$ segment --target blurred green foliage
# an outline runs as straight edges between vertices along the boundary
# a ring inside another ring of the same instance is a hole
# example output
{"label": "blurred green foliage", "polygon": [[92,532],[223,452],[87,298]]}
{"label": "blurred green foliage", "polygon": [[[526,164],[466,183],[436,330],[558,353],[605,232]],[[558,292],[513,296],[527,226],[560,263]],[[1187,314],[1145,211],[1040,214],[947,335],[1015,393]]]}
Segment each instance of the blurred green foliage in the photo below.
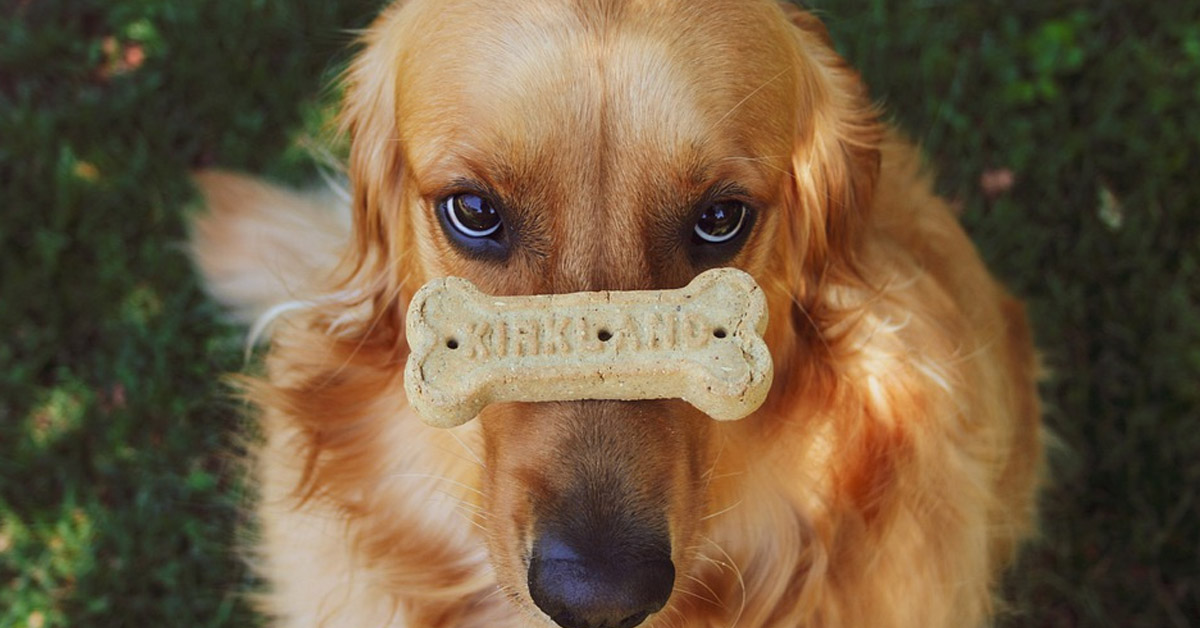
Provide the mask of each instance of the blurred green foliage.
{"label": "blurred green foliage", "polygon": [[244,498],[236,435],[239,409],[219,383],[219,376],[241,368],[241,333],[220,324],[218,312],[199,291],[183,250],[183,210],[192,201],[186,173],[197,166],[220,165],[297,181],[312,176],[312,167],[294,158],[306,111],[321,107],[322,93],[354,39],[346,29],[366,26],[379,2],[165,2],[146,0],[39,0],[0,3],[0,327],[0,614],[0,626],[253,625],[257,622],[242,595],[254,583],[234,554]]}
{"label": "blurred green foliage", "polygon": [[[962,204],[963,220],[995,270],[1029,305],[1048,374],[1044,390],[1047,423],[1063,442],[1052,458],[1051,485],[1043,501],[1043,537],[1008,581],[1008,597],[1025,614],[1008,619],[1013,626],[1183,627],[1200,620],[1200,362],[1200,50],[1200,4],[1166,2],[985,2],[856,0],[829,5],[824,12],[836,40],[904,130],[924,143],[944,193]],[[1012,188],[989,194],[980,183],[984,172],[1012,171]]]}
{"label": "blurred green foliage", "polygon": [[[234,556],[246,500],[236,434],[244,428],[217,377],[241,367],[241,339],[199,291],[181,248],[188,170],[213,164],[297,182],[313,177],[308,146],[328,116],[330,98],[323,90],[348,55],[352,29],[367,25],[380,1],[10,0],[0,5],[0,346],[0,626],[254,625],[257,621],[243,597],[256,583]],[[811,2],[894,120],[925,146],[942,191],[962,207],[964,221],[999,275],[1029,303],[1049,373],[1044,389],[1048,423],[1061,440],[1043,510],[1044,535],[1006,582],[1010,625],[1126,627],[1189,626],[1200,616],[1200,303],[1200,6],[1189,2],[930,0]]]}

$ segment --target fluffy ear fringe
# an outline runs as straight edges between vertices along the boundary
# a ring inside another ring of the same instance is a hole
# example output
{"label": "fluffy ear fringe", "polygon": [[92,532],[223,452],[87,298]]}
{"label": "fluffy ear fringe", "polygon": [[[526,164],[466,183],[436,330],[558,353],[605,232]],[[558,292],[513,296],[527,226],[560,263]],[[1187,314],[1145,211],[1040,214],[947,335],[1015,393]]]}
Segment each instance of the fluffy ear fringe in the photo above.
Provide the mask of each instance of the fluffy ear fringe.
{"label": "fluffy ear fringe", "polygon": [[[353,233],[331,289],[335,298],[313,303],[294,319],[286,333],[276,336],[268,363],[269,378],[243,381],[247,396],[260,406],[287,417],[296,430],[292,446],[304,456],[294,493],[296,508],[312,499],[330,498],[346,514],[355,514],[359,505],[326,493],[327,487],[356,485],[379,463],[378,436],[387,422],[378,418],[387,411],[373,406],[385,391],[403,390],[397,377],[407,353],[404,331],[407,276],[398,271],[409,268],[411,229],[403,214],[405,163],[397,118],[398,67],[402,67],[402,41],[407,33],[401,21],[404,2],[396,2],[386,9],[361,39],[363,49],[341,79],[346,87],[339,129],[350,137],[349,171]],[[394,406],[400,406],[402,397],[393,397]]]}
{"label": "fluffy ear fringe", "polygon": [[[777,377],[779,392],[770,398],[782,407],[793,407],[801,390],[814,409],[834,404],[841,388],[833,366],[841,361],[839,336],[854,327],[838,324],[861,316],[855,305],[838,298],[838,286],[870,291],[873,279],[863,254],[863,245],[881,165],[881,146],[887,133],[857,74],[834,50],[827,31],[818,19],[792,5],[780,3],[780,8],[794,27],[797,115],[792,157],[792,179],[782,192],[783,210],[776,236],[776,253],[766,288],[777,294],[775,303],[787,305],[771,312],[772,320],[790,321],[790,325],[776,325],[770,330],[777,371],[793,374],[789,382]],[[819,400],[813,391],[825,391]]]}
{"label": "fluffy ear fringe", "polygon": [[397,115],[398,68],[402,66],[402,41],[409,35],[403,27],[404,1],[399,1],[384,10],[359,41],[363,49],[342,77],[345,91],[339,129],[350,138],[350,147],[347,171],[350,180],[353,241],[342,261],[340,291],[358,296],[352,306],[367,313],[359,330],[350,325],[343,336],[348,342],[390,345],[397,356],[407,352],[403,331],[407,278],[396,270],[411,267],[406,258],[412,254],[411,228],[402,209],[406,171]]}
{"label": "fluffy ear fringe", "polygon": [[862,231],[867,223],[880,166],[880,144],[885,134],[878,112],[871,104],[857,73],[834,51],[827,30],[815,17],[787,4],[783,9],[797,29],[798,54],[804,57],[798,79],[799,101],[812,116],[798,120],[792,168],[794,178],[786,230],[793,239],[788,250],[803,251],[801,268],[790,274],[793,282],[811,282],[831,271],[844,271],[854,274]]}
{"label": "fluffy ear fringe", "polygon": [[399,2],[387,8],[361,40],[364,49],[344,75],[345,95],[342,109],[341,128],[350,138],[348,173],[351,180],[355,246],[351,247],[348,284],[362,292],[391,296],[386,301],[396,302],[402,288],[402,277],[389,277],[389,270],[397,267],[396,256],[406,256],[411,235],[409,225],[399,219],[405,173],[404,161],[397,118],[397,68],[403,29],[393,27],[405,3]]}

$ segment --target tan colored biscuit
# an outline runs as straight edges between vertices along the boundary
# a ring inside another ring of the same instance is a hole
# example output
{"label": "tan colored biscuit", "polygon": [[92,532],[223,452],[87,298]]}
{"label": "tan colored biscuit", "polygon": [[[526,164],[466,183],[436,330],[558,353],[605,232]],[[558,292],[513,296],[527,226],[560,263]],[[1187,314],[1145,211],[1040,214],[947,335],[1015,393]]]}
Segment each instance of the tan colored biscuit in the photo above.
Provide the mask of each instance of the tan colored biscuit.
{"label": "tan colored biscuit", "polygon": [[414,295],[407,313],[407,338],[411,350],[404,375],[409,402],[430,425],[449,428],[467,422],[492,402],[603,399],[625,400],[681,398],[717,420],[741,419],[759,407],[768,393],[773,373],[772,359],[761,336],[767,325],[766,300],[760,288],[748,274],[730,267],[705,271],[684,288],[673,290],[575,293],[511,297],[489,297],[464,278],[450,277],[431,280]]}

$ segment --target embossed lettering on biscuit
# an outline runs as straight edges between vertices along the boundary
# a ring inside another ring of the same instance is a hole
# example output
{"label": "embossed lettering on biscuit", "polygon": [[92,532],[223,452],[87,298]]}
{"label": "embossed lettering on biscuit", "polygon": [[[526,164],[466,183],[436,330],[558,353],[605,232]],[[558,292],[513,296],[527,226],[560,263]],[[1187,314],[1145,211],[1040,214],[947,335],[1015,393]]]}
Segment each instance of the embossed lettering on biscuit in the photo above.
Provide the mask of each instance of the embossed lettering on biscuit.
{"label": "embossed lettering on biscuit", "polygon": [[466,422],[492,402],[600,399],[624,400],[681,398],[717,420],[739,419],[759,408],[772,380],[772,361],[762,336],[767,324],[766,298],[751,277],[738,269],[722,268],[704,272],[681,290],[602,292],[506,297],[487,296],[465,279],[451,277],[432,280],[418,291],[409,305],[406,328],[410,351],[404,379],[410,404],[431,426],[450,427]]}

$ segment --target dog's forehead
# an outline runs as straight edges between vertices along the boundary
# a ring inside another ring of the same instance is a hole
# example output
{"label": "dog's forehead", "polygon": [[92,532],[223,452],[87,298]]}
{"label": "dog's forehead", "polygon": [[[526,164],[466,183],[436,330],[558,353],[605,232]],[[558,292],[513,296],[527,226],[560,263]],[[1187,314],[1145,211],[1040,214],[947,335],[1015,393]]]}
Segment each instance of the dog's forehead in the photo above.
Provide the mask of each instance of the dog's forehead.
{"label": "dog's forehead", "polygon": [[780,25],[759,7],[758,21],[717,19],[700,11],[671,10],[667,3],[627,3],[620,17],[597,18],[571,3],[518,3],[503,10],[485,10],[463,25],[443,14],[423,29],[422,42],[410,42],[398,96],[402,134],[417,173],[460,170],[464,161],[476,164],[501,162],[512,176],[545,175],[548,168],[580,178],[607,172],[609,179],[635,176],[703,177],[712,164],[728,158],[759,158],[787,155],[796,112],[788,110],[794,83]]}

